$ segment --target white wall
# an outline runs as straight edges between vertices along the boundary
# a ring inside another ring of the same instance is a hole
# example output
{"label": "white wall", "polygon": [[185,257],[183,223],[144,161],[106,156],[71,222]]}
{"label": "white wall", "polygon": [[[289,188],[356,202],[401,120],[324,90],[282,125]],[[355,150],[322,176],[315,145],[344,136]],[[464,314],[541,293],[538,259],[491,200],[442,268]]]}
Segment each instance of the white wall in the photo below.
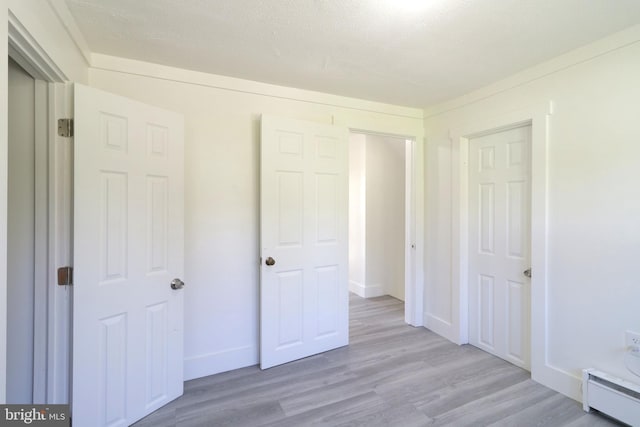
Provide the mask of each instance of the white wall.
{"label": "white wall", "polygon": [[366,203],[367,220],[366,225],[366,276],[370,286],[380,289],[380,295],[390,295],[404,301],[404,257],[405,235],[405,151],[404,140],[374,135],[366,135],[366,178],[367,182]]}
{"label": "white wall", "polygon": [[[634,27],[466,96],[426,110],[425,128],[427,133],[426,166],[426,262],[425,322],[455,323],[457,285],[451,273],[457,262],[451,256],[458,225],[454,202],[459,190],[459,153],[456,141],[450,139],[451,133],[482,121],[497,122],[500,118],[513,116],[516,111],[551,105],[546,151],[547,187],[539,190],[546,192],[547,214],[546,280],[540,276],[540,285],[546,286],[548,327],[546,341],[547,354],[541,356],[549,375],[544,382],[560,391],[577,399],[581,396],[578,379],[582,368],[594,367],[639,384],[640,378],[629,373],[622,364],[625,347],[624,333],[626,329],[640,331],[640,288],[637,270],[640,238],[640,144],[638,129],[640,106],[640,27]],[[456,331],[444,331],[444,335],[455,336]]]}
{"label": "white wall", "polygon": [[414,135],[422,141],[423,128],[422,111],[234,79],[96,55],[89,76],[92,86],[182,113],[185,117],[186,252],[185,257],[185,374],[188,379],[258,363],[258,308],[259,146],[259,115],[265,113],[320,122],[340,124],[352,128],[404,135]]}
{"label": "white wall", "polygon": [[350,291],[362,297],[367,297],[366,280],[366,184],[366,135],[351,133],[349,143],[349,285]]}
{"label": "white wall", "polygon": [[389,295],[404,301],[405,225],[405,139],[375,135],[352,134],[350,140],[350,290],[364,298]]}

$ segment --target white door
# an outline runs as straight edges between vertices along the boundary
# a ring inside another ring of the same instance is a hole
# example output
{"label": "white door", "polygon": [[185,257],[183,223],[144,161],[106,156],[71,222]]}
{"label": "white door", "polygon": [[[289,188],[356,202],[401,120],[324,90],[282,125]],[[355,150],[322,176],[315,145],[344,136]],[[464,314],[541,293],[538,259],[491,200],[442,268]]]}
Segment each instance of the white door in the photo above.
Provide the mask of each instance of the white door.
{"label": "white door", "polygon": [[74,186],[73,380],[72,399],[73,425],[90,426],[126,426],[181,395],[183,390],[183,291],[171,289],[172,279],[183,277],[183,120],[180,115],[81,85],[75,85]]}
{"label": "white door", "polygon": [[348,131],[344,128],[262,115],[261,165],[261,369],[267,368],[346,345],[348,341]]}
{"label": "white door", "polygon": [[474,138],[469,141],[469,319],[470,343],[527,370],[530,370],[530,280],[524,272],[530,268],[530,125]]}

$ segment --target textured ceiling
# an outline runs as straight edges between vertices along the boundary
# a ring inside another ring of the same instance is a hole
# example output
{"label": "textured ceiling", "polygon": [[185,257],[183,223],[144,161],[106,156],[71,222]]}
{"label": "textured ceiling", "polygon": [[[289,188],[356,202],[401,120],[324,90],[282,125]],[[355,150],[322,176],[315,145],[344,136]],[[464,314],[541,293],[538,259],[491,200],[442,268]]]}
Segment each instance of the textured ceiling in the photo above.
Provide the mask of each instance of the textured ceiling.
{"label": "textured ceiling", "polygon": [[423,107],[466,93],[558,55],[640,22],[640,0],[65,0],[92,52],[135,59],[193,70],[407,106]]}

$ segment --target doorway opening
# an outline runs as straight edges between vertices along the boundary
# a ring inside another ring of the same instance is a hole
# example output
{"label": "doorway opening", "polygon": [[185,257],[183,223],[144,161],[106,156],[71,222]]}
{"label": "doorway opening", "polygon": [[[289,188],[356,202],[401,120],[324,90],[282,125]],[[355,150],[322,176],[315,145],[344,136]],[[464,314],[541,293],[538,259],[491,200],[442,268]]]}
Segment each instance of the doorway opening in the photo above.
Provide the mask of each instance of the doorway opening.
{"label": "doorway opening", "polygon": [[[349,289],[349,163],[349,132],[345,127],[266,115],[261,116],[261,168],[260,193],[261,213],[260,362],[263,369],[343,346],[348,345]],[[422,204],[416,201],[422,179],[413,176],[421,172],[421,147],[413,140],[400,136],[405,152],[405,167],[398,169],[406,176],[400,193],[411,195],[403,200],[405,223],[394,232],[405,245],[404,256],[399,259],[398,268],[407,272],[401,280],[405,288],[405,322],[415,326],[421,326],[415,314],[421,307],[421,295],[415,282],[420,275],[415,267],[421,257],[415,254],[422,244],[416,225],[416,212]],[[351,133],[370,133],[351,129]]]}
{"label": "doorway opening", "polygon": [[400,136],[351,131],[349,141],[349,291],[361,297],[368,298],[388,295],[405,302],[407,294],[406,289],[411,285],[411,262],[407,262],[411,246],[411,234],[407,228],[412,202],[410,187],[410,152],[408,148],[412,141]]}
{"label": "doorway opening", "polygon": [[46,380],[47,282],[48,227],[47,170],[47,146],[46,123],[47,96],[46,83],[37,79],[9,56],[8,61],[8,168],[7,279],[7,387],[7,403],[43,403]]}

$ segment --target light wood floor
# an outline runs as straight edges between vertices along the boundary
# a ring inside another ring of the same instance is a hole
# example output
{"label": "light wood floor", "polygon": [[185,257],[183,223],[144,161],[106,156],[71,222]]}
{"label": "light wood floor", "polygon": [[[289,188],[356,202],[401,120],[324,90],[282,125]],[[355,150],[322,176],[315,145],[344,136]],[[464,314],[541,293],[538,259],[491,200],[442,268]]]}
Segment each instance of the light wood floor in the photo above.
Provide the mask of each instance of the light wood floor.
{"label": "light wood floor", "polygon": [[533,426],[572,427],[617,425],[602,416],[583,412],[580,404],[532,381],[529,373],[471,346],[457,346],[423,328],[413,328],[403,323],[403,303],[390,297],[363,299],[352,295],[350,303],[350,346],[263,371],[255,366],[185,382],[185,395],[140,421],[136,426],[305,426],[310,425],[349,426]]}

